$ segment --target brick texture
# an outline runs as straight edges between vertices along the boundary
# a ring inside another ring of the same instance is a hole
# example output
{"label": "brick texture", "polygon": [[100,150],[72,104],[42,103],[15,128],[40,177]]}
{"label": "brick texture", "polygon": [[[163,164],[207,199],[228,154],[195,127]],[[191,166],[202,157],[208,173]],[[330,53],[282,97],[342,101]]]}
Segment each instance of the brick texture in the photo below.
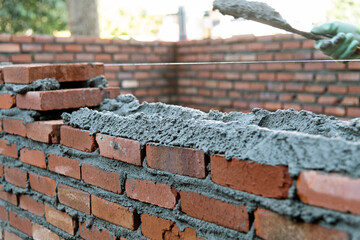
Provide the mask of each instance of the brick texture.
{"label": "brick texture", "polygon": [[137,229],[138,223],[138,217],[136,213],[135,213],[133,209],[129,209],[119,204],[112,202],[107,201],[97,196],[91,195],[91,204],[92,214],[99,218],[128,229],[133,230]]}
{"label": "brick texture", "polygon": [[16,214],[10,211],[9,214],[9,221],[10,225],[24,233],[28,235],[28,236],[32,236],[32,232],[31,221],[27,218]]}
{"label": "brick texture", "polygon": [[322,174],[315,171],[306,171],[301,173],[297,181],[297,194],[302,201],[308,204],[326,208],[344,212],[351,212],[360,215],[360,193],[358,190],[360,187],[360,179],[353,179],[348,177],[335,174]]}
{"label": "brick texture", "polygon": [[292,180],[289,175],[287,167],[283,166],[275,166],[263,165],[253,162],[236,159],[226,160],[224,156],[220,155],[215,155],[210,157],[211,161],[211,177],[214,182],[220,185],[247,192],[267,197],[278,198],[286,198],[288,195],[288,191],[292,184]]}
{"label": "brick texture", "polygon": [[285,217],[270,211],[263,209],[257,209],[255,212],[255,220],[254,222],[256,235],[264,239],[306,239],[310,240],[321,239],[337,240],[344,239],[348,239],[347,233],[338,230],[325,228],[321,226],[315,224],[296,222],[290,220]]}
{"label": "brick texture", "polygon": [[4,199],[3,200],[12,204],[16,206],[18,205],[18,200],[17,195],[14,194],[10,192],[7,192],[3,191],[3,187],[4,186],[0,185],[0,199]]}
{"label": "brick texture", "polygon": [[96,140],[100,150],[100,155],[105,157],[114,159],[118,160],[132,164],[141,166],[143,157],[143,153],[141,149],[140,142],[128,139],[109,136],[104,134],[96,134]]}
{"label": "brick texture", "polygon": [[116,172],[111,172],[103,170],[91,165],[87,164],[82,164],[81,170],[82,174],[82,180],[87,183],[104,189],[110,191],[117,193],[122,193],[120,178],[120,174]]}
{"label": "brick texture", "polygon": [[60,128],[63,124],[63,120],[51,120],[49,121],[40,121],[30,122],[26,124],[26,131],[27,137],[33,140],[46,143],[59,143],[60,141]]}
{"label": "brick texture", "polygon": [[181,211],[192,217],[193,217],[210,222],[212,222],[225,227],[237,230],[238,231],[245,232],[249,231],[249,217],[245,205],[239,205],[223,202],[220,200],[206,197],[206,196],[193,192],[180,191],[181,207]]}
{"label": "brick texture", "polygon": [[9,109],[15,106],[15,96],[11,96],[10,94],[5,93],[1,93],[0,96],[0,109]]}
{"label": "brick texture", "polygon": [[97,239],[106,240],[116,240],[115,236],[112,236],[108,230],[106,229],[98,229],[96,225],[95,227],[94,225],[89,228],[86,227],[86,222],[82,222],[84,223],[79,224],[79,231],[80,235],[83,239],[90,240],[99,240]]}
{"label": "brick texture", "polygon": [[146,149],[147,163],[149,167],[160,170],[171,172],[177,174],[200,178],[205,178],[205,156],[203,151],[186,148],[174,147],[161,146],[157,146],[153,144],[147,144]]}
{"label": "brick texture", "polygon": [[73,128],[69,126],[62,126],[60,130],[60,134],[61,138],[60,143],[65,146],[87,152],[92,152],[96,150],[97,149],[97,145],[95,140],[95,136],[89,135],[89,131]]}
{"label": "brick texture", "polygon": [[23,171],[17,168],[13,168],[5,166],[4,169],[5,180],[8,182],[20,187],[25,188],[26,188],[27,183],[28,175],[26,171]]}
{"label": "brick texture", "polygon": [[3,155],[8,156],[14,158],[18,158],[19,154],[18,155],[17,147],[14,143],[10,143],[6,140],[4,139],[0,139],[0,154]]}
{"label": "brick texture", "polygon": [[133,178],[128,178],[126,181],[125,189],[128,197],[141,201],[156,205],[166,208],[173,209],[177,202],[177,193],[176,188],[170,186],[170,185],[162,183],[158,183],[146,180],[141,180]]}
{"label": "brick texture", "polygon": [[60,82],[64,82],[83,81],[104,74],[104,68],[103,64],[99,63],[94,64],[82,63],[76,64],[52,64],[54,65],[46,64],[24,65],[19,65],[7,66],[3,68],[4,79],[6,83],[28,84],[34,81],[39,79],[50,78],[54,78]]}
{"label": "brick texture", "polygon": [[19,119],[18,119],[7,118],[3,119],[3,130],[7,133],[17,135],[19,135],[23,137],[26,137],[26,127],[23,122],[23,120]]}
{"label": "brick texture", "polygon": [[79,161],[75,159],[60,156],[49,153],[48,156],[48,168],[49,170],[57,173],[63,175],[78,179],[80,179],[80,170]]}
{"label": "brick texture", "polygon": [[32,233],[34,240],[60,240],[60,238],[57,234],[46,228],[42,226],[37,224],[33,224],[32,227]]}
{"label": "brick texture", "polygon": [[50,197],[55,196],[56,192],[55,190],[56,184],[55,180],[48,177],[30,173],[29,176],[30,187],[34,190],[38,192],[42,193]]}
{"label": "brick texture", "polygon": [[45,155],[42,151],[32,149],[24,148],[20,150],[20,160],[25,163],[41,168],[46,168]]}
{"label": "brick texture", "polygon": [[58,194],[58,198],[60,203],[64,204],[82,212],[84,212],[88,214],[90,214],[90,194],[88,193],[75,188],[71,187],[61,184],[59,184],[57,188]]}
{"label": "brick texture", "polygon": [[46,204],[45,207],[45,213],[46,221],[55,226],[72,235],[75,235],[75,231],[77,226],[77,223],[75,219],[74,219],[66,213],[58,210]]}
{"label": "brick texture", "polygon": [[43,216],[45,212],[44,209],[44,204],[26,195],[20,195],[19,200],[19,206],[23,209],[39,216]]}
{"label": "brick texture", "polygon": [[[98,106],[103,99],[104,99],[103,95],[108,95],[107,90],[101,90],[98,88],[82,88],[78,89],[65,89],[46,91],[34,91],[28,92],[24,94],[16,94],[16,101],[17,107],[23,109],[44,111],[66,109],[86,107],[91,107]],[[101,93],[104,91],[106,93]]]}

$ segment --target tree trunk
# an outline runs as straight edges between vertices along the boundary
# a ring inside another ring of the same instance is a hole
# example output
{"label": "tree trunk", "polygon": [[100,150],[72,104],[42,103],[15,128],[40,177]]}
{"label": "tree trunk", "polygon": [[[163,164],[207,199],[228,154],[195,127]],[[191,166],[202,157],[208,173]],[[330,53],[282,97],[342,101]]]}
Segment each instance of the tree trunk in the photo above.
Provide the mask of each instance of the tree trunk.
{"label": "tree trunk", "polygon": [[97,11],[97,0],[66,0],[66,4],[68,12],[68,22],[70,31],[72,35],[82,35],[95,36],[99,36],[98,12]]}

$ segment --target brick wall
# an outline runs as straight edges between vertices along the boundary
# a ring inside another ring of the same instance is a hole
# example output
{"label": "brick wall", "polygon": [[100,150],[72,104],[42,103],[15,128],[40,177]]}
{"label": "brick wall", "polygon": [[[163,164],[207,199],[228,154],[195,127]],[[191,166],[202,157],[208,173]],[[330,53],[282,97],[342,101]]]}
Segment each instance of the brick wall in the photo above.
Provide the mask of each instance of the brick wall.
{"label": "brick wall", "polygon": [[[233,110],[247,112],[256,107],[272,110],[293,108],[298,110],[302,109],[343,118],[352,118],[360,116],[359,100],[360,86],[360,63],[268,63],[266,64],[237,64],[162,66],[105,66],[105,74],[111,86],[120,86],[122,93],[131,93],[138,97],[140,101],[159,101],[197,108],[206,111],[213,108],[228,112]],[[98,61],[107,64],[116,63],[155,62],[222,61],[286,60],[315,59],[328,59],[323,55],[314,49],[312,40],[306,40],[293,35],[281,35],[258,37],[245,35],[224,40],[205,40],[174,43],[156,42],[143,42],[103,39],[87,37],[55,38],[51,36],[14,36],[4,34],[0,36],[0,61],[8,61],[16,63],[32,63],[93,62]]]}
{"label": "brick wall", "polygon": [[[360,184],[355,171],[350,177],[341,165],[342,158],[334,174],[308,167],[297,174],[290,173],[289,166],[260,164],[249,159],[227,159],[221,154],[225,149],[210,155],[199,149],[157,144],[156,138],[144,144],[134,139],[129,139],[89,130],[96,119],[83,118],[88,128],[77,128],[65,125],[57,112],[70,112],[80,107],[98,105],[99,102],[85,101],[79,106],[73,97],[102,100],[103,96],[114,97],[120,90],[113,88],[100,90],[92,88],[63,88],[50,91],[31,91],[13,96],[1,112],[0,157],[0,239],[203,239],[357,239],[360,235],[360,203],[359,190]],[[11,82],[31,83],[34,75],[40,78],[55,76],[76,85],[75,80],[83,81],[103,71],[103,66],[99,64],[94,72],[94,65],[87,64],[69,65],[26,66],[6,67],[2,71],[5,85]],[[39,102],[47,95],[52,99],[45,110]],[[16,102],[14,106],[12,98],[26,100],[24,106]],[[142,116],[131,119],[136,125],[138,120]],[[107,124],[111,125],[111,118],[107,118]],[[31,116],[24,121],[23,116]],[[80,74],[84,67],[87,71]]]}
{"label": "brick wall", "polygon": [[[80,36],[65,38],[58,38],[51,36],[20,36],[4,34],[0,34],[0,62],[13,62],[14,64],[25,63],[60,63],[83,62],[122,63],[147,62],[174,62],[175,50],[173,43],[159,42],[140,42],[133,40],[128,41],[115,39],[102,39],[94,37]],[[176,82],[176,72],[171,68],[159,66],[135,66],[131,67],[127,66],[109,66],[105,68],[105,76],[108,80],[110,86],[118,86],[122,89],[122,93],[132,93],[139,97],[140,100],[152,101],[175,102]]]}
{"label": "brick wall", "polygon": [[[206,110],[214,106],[225,111],[243,111],[247,112],[253,108],[258,107],[272,110],[293,108],[297,110],[303,109],[318,113],[343,117],[359,117],[360,63],[345,64],[341,63],[279,63],[208,65],[181,66],[178,73],[178,104]],[[245,35],[224,40],[207,40],[188,42],[180,42],[177,47],[177,61],[260,61],[329,59],[314,48],[314,41],[301,38],[294,35],[280,35],[257,37]]]}

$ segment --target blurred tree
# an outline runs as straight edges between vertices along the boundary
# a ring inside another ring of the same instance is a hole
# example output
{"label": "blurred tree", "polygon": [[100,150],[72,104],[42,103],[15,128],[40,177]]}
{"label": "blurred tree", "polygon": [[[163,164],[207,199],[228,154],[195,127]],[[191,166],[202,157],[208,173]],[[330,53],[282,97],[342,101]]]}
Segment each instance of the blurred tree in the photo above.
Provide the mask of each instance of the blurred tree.
{"label": "blurred tree", "polygon": [[104,32],[105,32],[112,36],[118,37],[124,35],[131,36],[154,36],[158,33],[163,20],[161,16],[153,15],[149,15],[145,9],[140,8],[133,12],[129,12],[125,10],[121,9],[118,10],[118,15],[116,21],[111,20],[106,18],[106,16],[102,16],[102,19],[105,23]]}
{"label": "blurred tree", "polygon": [[98,14],[97,9],[97,0],[66,0],[67,9],[68,9],[69,24],[69,28],[72,35],[83,35],[98,36],[99,34]]}
{"label": "blurred tree", "polygon": [[360,26],[360,1],[358,0],[332,0],[333,5],[332,9],[328,11],[327,15],[328,21],[333,21],[335,20],[347,22],[356,25]]}
{"label": "blurred tree", "polygon": [[0,32],[4,32],[14,34],[18,33],[25,34],[30,34],[34,33],[39,34],[51,34],[55,31],[64,30],[67,28],[67,17],[65,0],[0,0]]}

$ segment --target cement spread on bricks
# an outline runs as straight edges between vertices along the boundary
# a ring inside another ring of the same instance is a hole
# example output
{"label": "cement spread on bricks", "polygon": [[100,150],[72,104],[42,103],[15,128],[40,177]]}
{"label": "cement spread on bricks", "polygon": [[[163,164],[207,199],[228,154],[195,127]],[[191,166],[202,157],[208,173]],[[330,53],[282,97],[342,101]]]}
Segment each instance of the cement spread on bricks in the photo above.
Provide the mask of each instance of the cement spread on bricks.
{"label": "cement spread on bricks", "polygon": [[33,82],[29,84],[4,84],[0,86],[0,93],[5,92],[9,93],[13,95],[17,94],[21,94],[25,93],[29,91],[44,91],[55,90],[60,89],[60,85],[58,81],[57,81],[53,78],[46,78],[44,79],[40,79]]}
{"label": "cement spread on bricks", "polygon": [[211,111],[207,113],[192,109],[160,103],[139,103],[136,98],[131,95],[121,95],[115,100],[105,100],[99,108],[103,112],[83,108],[70,114],[62,114],[66,124],[88,130],[90,130],[91,135],[98,132],[115,136],[128,138],[139,141],[143,146],[149,142],[172,146],[188,147],[202,150],[210,155],[218,153],[225,154],[228,159],[232,158],[249,159],[261,164],[289,166],[289,173],[296,176],[301,169],[317,169],[329,172],[337,172],[356,177],[360,177],[360,145],[358,141],[360,139],[359,118],[349,122],[340,121],[334,118],[328,118],[324,115],[317,115],[306,111],[280,110],[274,113],[260,109],[256,109],[251,113],[247,114],[239,113],[221,113],[217,111]]}

